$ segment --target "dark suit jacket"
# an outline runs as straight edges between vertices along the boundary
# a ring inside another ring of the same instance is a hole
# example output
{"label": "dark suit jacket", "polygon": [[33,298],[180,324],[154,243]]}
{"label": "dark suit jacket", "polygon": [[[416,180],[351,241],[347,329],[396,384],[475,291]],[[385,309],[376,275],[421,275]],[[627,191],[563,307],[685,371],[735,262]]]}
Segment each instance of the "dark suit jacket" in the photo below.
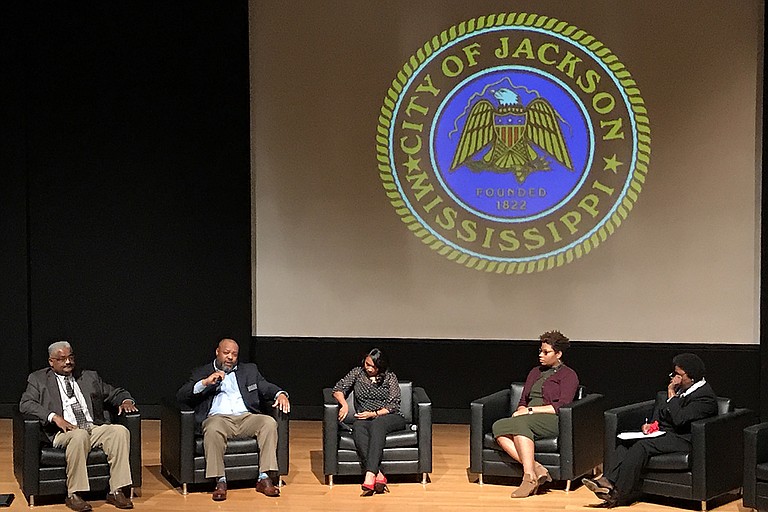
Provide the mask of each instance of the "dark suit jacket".
{"label": "dark suit jacket", "polygon": [[675,397],[668,401],[661,396],[657,398],[654,408],[652,420],[658,420],[660,429],[666,431],[671,431],[690,440],[691,422],[717,415],[717,397],[709,384],[705,383],[702,387],[683,397]]}
{"label": "dark suit jacket", "polygon": [[[41,421],[44,432],[51,442],[60,429],[53,423],[48,422],[48,417],[51,412],[63,416],[63,406],[59,389],[54,371],[49,367],[35,371],[29,375],[26,389],[22,395],[19,406],[21,413],[32,415]],[[117,408],[126,399],[133,400],[129,392],[122,388],[113,386],[103,381],[96,371],[86,370],[76,370],[73,375],[86,401],[87,407],[91,414],[96,425],[109,423],[109,417],[105,413],[105,405]]]}
{"label": "dark suit jacket", "polygon": [[[251,413],[261,413],[260,405],[262,400],[267,403],[272,403],[277,393],[283,390],[277,386],[267,381],[259,371],[255,363],[238,363],[235,373],[241,394],[246,407]],[[177,392],[177,401],[195,409],[195,420],[198,428],[207,417],[212,405],[215,395],[219,392],[220,386],[208,386],[200,394],[194,394],[193,390],[196,383],[212,374],[216,370],[211,362],[193,370],[189,379]]]}

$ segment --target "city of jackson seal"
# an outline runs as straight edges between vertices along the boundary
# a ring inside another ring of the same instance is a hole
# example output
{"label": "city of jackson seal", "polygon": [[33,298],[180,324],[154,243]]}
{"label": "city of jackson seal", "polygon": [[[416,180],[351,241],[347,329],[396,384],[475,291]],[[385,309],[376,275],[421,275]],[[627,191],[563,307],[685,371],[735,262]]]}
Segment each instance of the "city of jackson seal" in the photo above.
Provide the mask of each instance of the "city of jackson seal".
{"label": "city of jackson seal", "polygon": [[621,61],[600,41],[583,30],[556,19],[534,14],[507,13],[479,17],[461,23],[435,36],[410,57],[394,79],[381,107],[376,142],[379,174],[392,207],[410,231],[435,252],[469,268],[501,274],[533,273],[559,267],[587,254],[608,238],[627,218],[644,184],[650,156],[650,129],[646,109],[637,84]]}

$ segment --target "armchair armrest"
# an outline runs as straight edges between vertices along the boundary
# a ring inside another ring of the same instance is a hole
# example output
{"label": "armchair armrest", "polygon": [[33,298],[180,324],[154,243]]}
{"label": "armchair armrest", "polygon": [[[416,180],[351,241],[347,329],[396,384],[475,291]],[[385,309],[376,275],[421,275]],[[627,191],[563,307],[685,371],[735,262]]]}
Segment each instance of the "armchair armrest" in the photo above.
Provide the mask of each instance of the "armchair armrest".
{"label": "armchair armrest", "polygon": [[340,406],[334,397],[332,388],[323,388],[323,399],[324,403],[323,408],[323,466],[325,475],[333,475],[337,473],[338,463],[338,457],[337,453],[338,447],[338,414]]}
{"label": "armchair armrest", "polygon": [[261,408],[263,413],[271,416],[276,420],[278,433],[277,452],[278,471],[280,475],[287,475],[289,467],[289,414],[284,413],[276,407],[273,407],[274,401],[262,403]]}
{"label": "armchair armrest", "polygon": [[419,450],[419,473],[432,473],[432,403],[425,391],[422,387],[413,387],[414,414],[415,422],[417,426]]}
{"label": "armchair armrest", "polygon": [[561,459],[561,479],[572,480],[588,472],[603,462],[603,449],[602,440],[604,436],[603,403],[603,395],[593,393],[560,408],[559,413],[559,448]]}
{"label": "armchair armrest", "polygon": [[28,497],[39,493],[40,444],[43,437],[39,420],[31,415],[23,415],[16,404],[13,409],[13,448],[14,472],[23,493]]}
{"label": "armchair armrest", "polygon": [[483,438],[486,432],[490,432],[493,424],[496,420],[506,417],[511,416],[511,390],[508,388],[478,399],[472,402],[470,406],[470,471],[476,473],[482,473],[482,460]]}
{"label": "armchair armrest", "polygon": [[604,460],[605,470],[612,468],[616,462],[616,448],[618,444],[617,434],[621,432],[628,431],[639,430],[645,419],[651,416],[655,400],[648,400],[611,409],[604,412]]}
{"label": "armchair armrest", "polygon": [[161,416],[161,467],[171,476],[180,483],[194,482],[194,445],[195,427],[194,410],[184,405],[179,404],[175,399],[164,399],[162,403]]}
{"label": "armchair armrest", "polygon": [[114,423],[123,425],[129,430],[130,436],[130,445],[129,462],[133,487],[142,487],[142,446],[141,423],[141,416],[139,412],[133,413],[126,413],[114,416]]}
{"label": "armchair armrest", "polygon": [[768,461],[768,421],[745,428],[744,433],[744,466],[743,473],[744,477],[743,488],[743,495],[744,505],[752,508],[756,508],[757,496],[756,483],[757,479],[756,474],[756,468],[757,464]]}
{"label": "armchair armrest", "polygon": [[693,479],[693,500],[706,500],[742,486],[744,462],[744,429],[756,422],[755,413],[748,409],[737,409],[728,413],[696,421],[691,423],[691,441],[692,445],[691,460]]}

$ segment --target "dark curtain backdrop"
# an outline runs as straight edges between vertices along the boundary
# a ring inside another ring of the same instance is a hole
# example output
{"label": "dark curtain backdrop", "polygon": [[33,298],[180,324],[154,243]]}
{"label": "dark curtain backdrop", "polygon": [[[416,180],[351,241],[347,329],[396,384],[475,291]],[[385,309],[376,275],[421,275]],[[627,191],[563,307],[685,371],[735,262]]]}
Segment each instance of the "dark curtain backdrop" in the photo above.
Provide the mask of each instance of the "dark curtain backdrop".
{"label": "dark curtain backdrop", "polygon": [[[438,421],[466,421],[469,401],[524,377],[535,356],[536,343],[427,340],[351,340],[251,338],[248,32],[245,0],[215,4],[191,2],[133,2],[121,4],[64,4],[8,3],[0,7],[0,63],[2,67],[0,209],[0,326],[4,384],[0,389],[0,416],[8,417],[30,371],[46,365],[46,346],[61,337],[73,342],[79,365],[97,369],[110,381],[132,390],[147,417],[157,417],[161,399],[174,393],[192,367],[210,358],[217,340],[225,335],[240,339],[243,358],[258,361],[268,378],[290,390],[296,418],[320,418],[320,388],[331,385],[374,344],[389,350],[398,375],[424,386],[432,397]],[[715,389],[740,404],[768,411],[768,388],[760,377],[768,368],[766,341],[750,346],[653,344],[602,344],[587,340],[575,345],[567,357],[591,389],[607,394],[610,404],[645,398],[662,385],[672,354],[691,349],[705,357]]]}
{"label": "dark curtain backdrop", "polygon": [[80,366],[98,369],[108,381],[127,387],[146,408],[175,391],[193,366],[211,358],[216,341],[224,334],[244,341],[243,355],[248,358],[250,330],[250,217],[249,112],[247,2],[239,1],[214,5],[192,2],[70,3],[36,4],[2,8],[4,49],[9,48],[9,66],[2,67],[10,94],[3,98],[3,162],[0,214],[3,239],[2,262],[3,352],[6,385],[0,387],[0,401],[7,405],[18,401],[28,371],[47,365],[46,345],[60,338],[72,342]]}

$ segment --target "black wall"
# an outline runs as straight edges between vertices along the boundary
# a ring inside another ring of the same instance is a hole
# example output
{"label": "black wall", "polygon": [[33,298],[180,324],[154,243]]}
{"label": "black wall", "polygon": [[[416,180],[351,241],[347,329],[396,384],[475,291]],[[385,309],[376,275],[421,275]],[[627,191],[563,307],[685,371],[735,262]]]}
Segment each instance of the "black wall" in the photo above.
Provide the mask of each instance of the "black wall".
{"label": "black wall", "polygon": [[[62,3],[39,6],[31,2],[6,2],[0,9],[0,94],[0,164],[0,326],[4,384],[0,389],[0,416],[9,416],[30,371],[46,365],[46,346],[61,338],[72,341],[80,365],[98,369],[108,381],[130,388],[146,417],[157,417],[159,400],[174,393],[192,367],[211,357],[216,341],[224,335],[240,339],[243,358],[257,360],[268,378],[290,390],[295,418],[320,418],[320,388],[333,385],[373,345],[389,351],[397,375],[425,387],[433,400],[436,421],[467,421],[469,401],[523,378],[536,359],[536,342],[250,338],[250,263],[249,96],[247,2],[241,0],[213,5],[194,2]],[[768,369],[768,346],[761,335],[761,345],[698,345],[575,342],[566,359],[589,388],[607,395],[609,404],[646,399],[663,386],[674,353],[691,350],[700,354],[708,365],[710,381],[720,394],[733,397],[736,404],[768,411],[768,387],[764,384]]]}
{"label": "black wall", "polygon": [[[320,419],[322,406],[321,388],[331,386],[355,365],[359,365],[364,354],[376,345],[390,357],[390,366],[400,379],[409,380],[425,388],[433,404],[433,417],[436,422],[468,423],[470,401],[510,386],[511,381],[524,381],[529,370],[538,363],[538,341],[494,341],[412,340],[288,338],[254,338],[252,351],[262,371],[268,379],[286,388],[292,399],[294,418]],[[734,345],[666,343],[662,344],[573,341],[563,360],[578,372],[581,383],[591,391],[605,394],[607,407],[650,399],[667,385],[674,355],[683,352],[696,352],[707,365],[707,379],[719,395],[732,397],[735,406],[757,409],[760,395],[760,366],[759,347],[755,345]]]}
{"label": "black wall", "polygon": [[224,334],[247,341],[250,335],[250,211],[249,98],[247,2],[241,1],[204,6],[193,2],[140,2],[97,4],[63,3],[21,7],[1,13],[10,54],[5,107],[2,154],[4,167],[0,183],[2,314],[4,386],[0,386],[0,401],[6,414],[21,395],[28,371],[47,365],[47,344],[60,338],[71,341],[80,365],[98,369],[108,381],[127,386],[142,404],[157,404],[164,395],[172,394],[191,368],[210,356],[217,340]]}

